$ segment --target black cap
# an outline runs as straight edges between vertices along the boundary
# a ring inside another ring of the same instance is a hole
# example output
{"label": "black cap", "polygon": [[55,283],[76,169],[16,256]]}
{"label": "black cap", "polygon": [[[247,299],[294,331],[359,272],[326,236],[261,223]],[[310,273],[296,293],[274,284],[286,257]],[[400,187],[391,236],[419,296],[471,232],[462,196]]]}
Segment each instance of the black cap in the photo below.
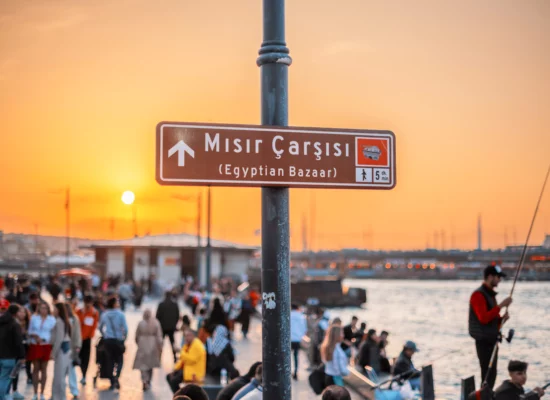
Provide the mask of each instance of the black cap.
{"label": "black cap", "polygon": [[490,265],[485,268],[484,273],[484,278],[486,278],[489,276],[495,276],[506,277],[506,275],[503,271],[501,267],[499,265],[493,266],[494,265]]}
{"label": "black cap", "polygon": [[508,365],[508,371],[511,372],[523,372],[527,370],[528,365],[529,364],[524,362],[516,360],[511,360]]}

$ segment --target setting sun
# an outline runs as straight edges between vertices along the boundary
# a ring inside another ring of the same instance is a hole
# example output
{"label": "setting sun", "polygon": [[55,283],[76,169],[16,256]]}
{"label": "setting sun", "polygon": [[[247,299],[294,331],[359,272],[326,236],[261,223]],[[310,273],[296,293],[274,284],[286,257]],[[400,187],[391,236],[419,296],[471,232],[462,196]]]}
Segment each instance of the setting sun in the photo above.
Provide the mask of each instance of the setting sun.
{"label": "setting sun", "polygon": [[129,205],[133,204],[135,200],[135,194],[131,191],[125,191],[122,195],[121,199],[124,204]]}

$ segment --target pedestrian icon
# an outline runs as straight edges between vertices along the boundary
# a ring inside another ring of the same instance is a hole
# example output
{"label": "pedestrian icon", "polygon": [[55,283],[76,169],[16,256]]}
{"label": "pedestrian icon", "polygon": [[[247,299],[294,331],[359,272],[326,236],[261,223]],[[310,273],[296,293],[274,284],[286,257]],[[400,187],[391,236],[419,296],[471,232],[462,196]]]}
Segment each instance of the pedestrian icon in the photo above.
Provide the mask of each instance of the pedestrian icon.
{"label": "pedestrian icon", "polygon": [[372,183],[373,181],[373,169],[371,168],[356,168],[356,182],[361,183]]}

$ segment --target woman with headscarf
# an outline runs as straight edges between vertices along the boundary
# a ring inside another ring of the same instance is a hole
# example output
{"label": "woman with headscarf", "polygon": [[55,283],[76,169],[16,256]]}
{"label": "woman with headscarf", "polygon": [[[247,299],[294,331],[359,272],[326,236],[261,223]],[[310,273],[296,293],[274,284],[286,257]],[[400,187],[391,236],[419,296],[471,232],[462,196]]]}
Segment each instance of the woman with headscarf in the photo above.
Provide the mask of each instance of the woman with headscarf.
{"label": "woman with headscarf", "polygon": [[163,340],[162,335],[162,330],[159,322],[156,318],[152,318],[151,310],[146,309],[143,315],[143,319],[138,325],[136,332],[137,351],[134,363],[133,368],[141,371],[141,377],[144,391],[150,390],[151,385],[152,373],[152,369],[160,367],[160,359]]}
{"label": "woman with headscarf", "polygon": [[239,373],[236,369],[233,364],[235,360],[233,349],[229,340],[229,333],[227,328],[222,325],[218,325],[214,331],[212,337],[208,338],[206,342],[207,358],[207,372],[211,377],[219,378],[221,374],[222,369],[226,369],[229,380],[239,376]]}

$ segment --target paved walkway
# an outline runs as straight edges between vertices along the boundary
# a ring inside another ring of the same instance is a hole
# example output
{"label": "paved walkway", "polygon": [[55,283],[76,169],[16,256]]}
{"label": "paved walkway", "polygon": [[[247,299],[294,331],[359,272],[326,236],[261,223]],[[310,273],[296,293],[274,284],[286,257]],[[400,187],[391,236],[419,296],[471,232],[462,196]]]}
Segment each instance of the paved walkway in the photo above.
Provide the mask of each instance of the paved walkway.
{"label": "paved walkway", "polygon": [[[173,397],[165,379],[166,374],[172,371],[174,363],[168,339],[165,340],[161,364],[161,368],[154,370],[151,390],[143,393],[139,370],[132,370],[136,349],[136,345],[134,340],[136,327],[140,320],[144,309],[149,308],[155,313],[158,301],[146,301],[139,312],[130,307],[125,310],[130,333],[129,338],[126,342],[126,352],[124,356],[124,365],[120,381],[121,391],[109,391],[109,381],[102,379],[98,379],[97,388],[93,389],[92,378],[96,374],[97,368],[95,362],[95,348],[93,348],[87,377],[88,383],[84,388],[79,383],[80,393],[80,399],[89,400],[109,400],[113,399],[126,400],[168,400]],[[238,324],[234,345],[236,352],[236,366],[242,375],[247,372],[251,364],[257,361],[261,361],[261,321],[254,319],[251,323],[248,339],[243,340]],[[307,382],[308,372],[306,371],[307,363],[306,355],[302,352],[300,359],[299,381],[292,381],[292,399],[307,400],[321,398],[314,394]],[[26,375],[23,370],[20,375],[18,391],[30,400],[33,394],[32,385],[26,386]],[[53,376],[53,362],[49,363],[47,389],[45,393],[47,399],[51,399],[51,387]],[[181,344],[181,334],[177,333],[176,342]],[[77,366],[77,372],[78,382],[81,378],[81,371]],[[67,399],[72,399],[69,390],[67,384]],[[182,312],[186,312],[187,308],[181,308]],[[98,335],[96,334],[94,345],[97,341]],[[352,394],[354,400],[359,399]]]}

